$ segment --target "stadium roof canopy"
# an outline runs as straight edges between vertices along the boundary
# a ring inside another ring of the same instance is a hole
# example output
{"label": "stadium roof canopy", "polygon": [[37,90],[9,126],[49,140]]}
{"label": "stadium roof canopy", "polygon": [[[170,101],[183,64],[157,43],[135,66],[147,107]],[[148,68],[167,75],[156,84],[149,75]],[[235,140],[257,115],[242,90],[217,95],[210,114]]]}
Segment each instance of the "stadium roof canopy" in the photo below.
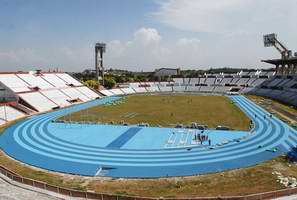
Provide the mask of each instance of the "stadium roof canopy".
{"label": "stadium roof canopy", "polygon": [[291,57],[293,58],[285,59],[276,59],[266,60],[262,60],[262,62],[263,62],[275,65],[290,65],[292,64],[297,65],[297,57]]}

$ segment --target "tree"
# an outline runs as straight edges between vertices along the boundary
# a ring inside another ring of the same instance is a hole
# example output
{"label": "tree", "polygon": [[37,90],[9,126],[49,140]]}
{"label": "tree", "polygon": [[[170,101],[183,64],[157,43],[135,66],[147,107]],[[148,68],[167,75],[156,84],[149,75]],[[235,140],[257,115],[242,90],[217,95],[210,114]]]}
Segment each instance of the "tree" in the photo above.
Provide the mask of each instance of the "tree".
{"label": "tree", "polygon": [[111,77],[105,77],[104,80],[104,87],[108,88],[112,88],[116,85],[116,81]]}
{"label": "tree", "polygon": [[87,80],[83,82],[83,84],[89,87],[94,89],[98,89],[98,82],[94,80]]}

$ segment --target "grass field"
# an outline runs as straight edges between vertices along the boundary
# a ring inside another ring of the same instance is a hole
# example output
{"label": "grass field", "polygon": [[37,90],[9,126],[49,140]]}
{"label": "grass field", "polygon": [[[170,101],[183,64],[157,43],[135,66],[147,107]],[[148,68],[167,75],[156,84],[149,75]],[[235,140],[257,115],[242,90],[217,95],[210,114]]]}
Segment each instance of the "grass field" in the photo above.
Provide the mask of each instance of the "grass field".
{"label": "grass field", "polygon": [[152,95],[150,96],[129,96],[121,103],[117,105],[95,107],[75,113],[69,116],[63,118],[63,120],[80,121],[94,121],[102,123],[110,123],[112,122],[116,124],[123,122],[130,124],[149,123],[150,126],[173,127],[177,124],[189,125],[193,122],[206,125],[211,128],[215,128],[219,125],[227,126],[235,130],[249,130],[249,119],[237,106],[232,103],[228,97],[220,96],[169,95]]}

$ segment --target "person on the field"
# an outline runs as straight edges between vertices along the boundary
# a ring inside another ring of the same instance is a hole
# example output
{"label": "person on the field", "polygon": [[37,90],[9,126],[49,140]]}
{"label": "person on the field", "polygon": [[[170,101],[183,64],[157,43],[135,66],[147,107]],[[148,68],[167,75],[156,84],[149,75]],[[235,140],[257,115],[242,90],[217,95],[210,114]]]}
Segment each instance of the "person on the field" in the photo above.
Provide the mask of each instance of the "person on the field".
{"label": "person on the field", "polygon": [[209,141],[209,146],[211,146],[211,140],[209,138],[208,143]]}

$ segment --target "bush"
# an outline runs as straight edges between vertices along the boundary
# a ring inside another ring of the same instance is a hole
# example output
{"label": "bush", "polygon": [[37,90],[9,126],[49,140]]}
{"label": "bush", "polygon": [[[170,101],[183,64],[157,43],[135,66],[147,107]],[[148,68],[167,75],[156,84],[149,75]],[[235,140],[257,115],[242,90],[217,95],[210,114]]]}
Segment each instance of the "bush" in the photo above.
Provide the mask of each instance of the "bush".
{"label": "bush", "polygon": [[112,78],[111,77],[107,77],[105,78],[104,79],[104,87],[108,88],[112,88],[116,85],[116,81]]}

